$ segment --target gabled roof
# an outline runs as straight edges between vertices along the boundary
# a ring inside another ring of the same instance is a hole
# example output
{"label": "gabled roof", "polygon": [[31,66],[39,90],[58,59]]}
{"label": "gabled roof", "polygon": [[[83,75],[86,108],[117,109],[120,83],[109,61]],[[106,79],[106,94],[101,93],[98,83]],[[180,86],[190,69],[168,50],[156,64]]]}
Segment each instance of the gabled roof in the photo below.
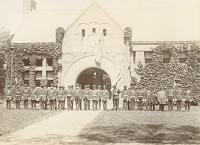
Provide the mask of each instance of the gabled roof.
{"label": "gabled roof", "polygon": [[[188,41],[192,40],[196,41],[200,40],[200,7],[134,7],[132,8],[122,8],[113,9],[115,8],[104,9],[124,30],[125,27],[132,27],[133,33],[132,41]],[[86,9],[76,10],[72,10],[54,11],[34,11],[29,14],[25,15],[23,20],[15,34],[15,35],[12,41],[14,43],[20,43],[43,42],[55,42],[55,32],[57,27],[63,27],[66,29],[78,18],[83,14]],[[103,3],[101,6],[103,10],[104,8]]]}

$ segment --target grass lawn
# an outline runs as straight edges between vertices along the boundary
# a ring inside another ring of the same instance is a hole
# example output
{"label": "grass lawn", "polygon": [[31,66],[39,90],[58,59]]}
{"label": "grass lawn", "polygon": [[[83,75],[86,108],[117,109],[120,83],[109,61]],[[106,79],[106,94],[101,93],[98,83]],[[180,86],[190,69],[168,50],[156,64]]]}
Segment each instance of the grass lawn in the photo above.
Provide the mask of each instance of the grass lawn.
{"label": "grass lawn", "polygon": [[[16,105],[12,104],[12,108],[11,110],[7,110],[5,107],[5,103],[1,104],[0,105],[0,137],[11,133],[24,128],[25,127],[50,117],[59,113],[61,111],[53,110],[23,110],[25,109],[17,110],[16,111],[15,106]],[[36,107],[39,109],[39,106]],[[23,107],[22,105],[21,107]],[[30,106],[29,107],[30,109]]]}
{"label": "grass lawn", "polygon": [[174,112],[176,111],[170,112],[166,111],[164,112],[156,111],[150,112],[152,111],[112,111],[102,112],[87,126],[83,129],[79,135],[79,138],[101,143],[105,144],[106,143],[156,143],[161,144],[159,143],[178,144],[176,143],[183,144],[200,144],[200,107],[192,107],[191,112]]}

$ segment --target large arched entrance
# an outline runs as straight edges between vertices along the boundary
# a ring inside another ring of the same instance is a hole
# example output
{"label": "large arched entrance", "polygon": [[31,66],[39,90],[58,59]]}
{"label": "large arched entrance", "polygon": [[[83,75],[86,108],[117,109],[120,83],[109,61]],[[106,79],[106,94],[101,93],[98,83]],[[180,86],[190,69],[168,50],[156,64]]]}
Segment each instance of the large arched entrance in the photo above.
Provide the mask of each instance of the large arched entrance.
{"label": "large arched entrance", "polygon": [[83,89],[85,85],[89,85],[90,87],[91,90],[93,85],[100,86],[103,88],[103,85],[106,85],[106,87],[109,91],[111,88],[111,81],[109,75],[103,70],[99,68],[95,67],[89,67],[91,68],[87,68],[81,72],[78,76],[76,80],[76,84],[77,82],[80,86],[81,84],[82,89]]}

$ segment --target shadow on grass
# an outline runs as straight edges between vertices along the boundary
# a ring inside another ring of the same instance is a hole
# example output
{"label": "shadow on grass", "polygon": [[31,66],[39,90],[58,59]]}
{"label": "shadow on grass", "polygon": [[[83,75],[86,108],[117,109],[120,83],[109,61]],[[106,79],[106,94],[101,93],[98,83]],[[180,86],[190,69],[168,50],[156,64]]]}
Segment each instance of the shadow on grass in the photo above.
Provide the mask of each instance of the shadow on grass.
{"label": "shadow on grass", "polygon": [[160,124],[158,125],[140,124],[136,124],[133,123],[129,124],[125,124],[121,126],[102,126],[90,127],[83,129],[79,135],[80,138],[85,139],[92,141],[97,141],[103,143],[163,143],[178,144],[176,143],[183,144],[189,143],[196,144],[200,144],[200,128],[191,126],[190,126],[168,127],[164,125]]}

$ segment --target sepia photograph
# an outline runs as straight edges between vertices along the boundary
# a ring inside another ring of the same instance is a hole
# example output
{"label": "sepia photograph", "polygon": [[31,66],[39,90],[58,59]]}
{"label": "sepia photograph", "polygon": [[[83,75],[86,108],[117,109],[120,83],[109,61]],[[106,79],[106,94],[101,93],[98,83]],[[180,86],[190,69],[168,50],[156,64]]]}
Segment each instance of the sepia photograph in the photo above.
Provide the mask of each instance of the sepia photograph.
{"label": "sepia photograph", "polygon": [[0,0],[0,145],[105,145],[182,144],[200,144],[200,0],[69,0]]}

